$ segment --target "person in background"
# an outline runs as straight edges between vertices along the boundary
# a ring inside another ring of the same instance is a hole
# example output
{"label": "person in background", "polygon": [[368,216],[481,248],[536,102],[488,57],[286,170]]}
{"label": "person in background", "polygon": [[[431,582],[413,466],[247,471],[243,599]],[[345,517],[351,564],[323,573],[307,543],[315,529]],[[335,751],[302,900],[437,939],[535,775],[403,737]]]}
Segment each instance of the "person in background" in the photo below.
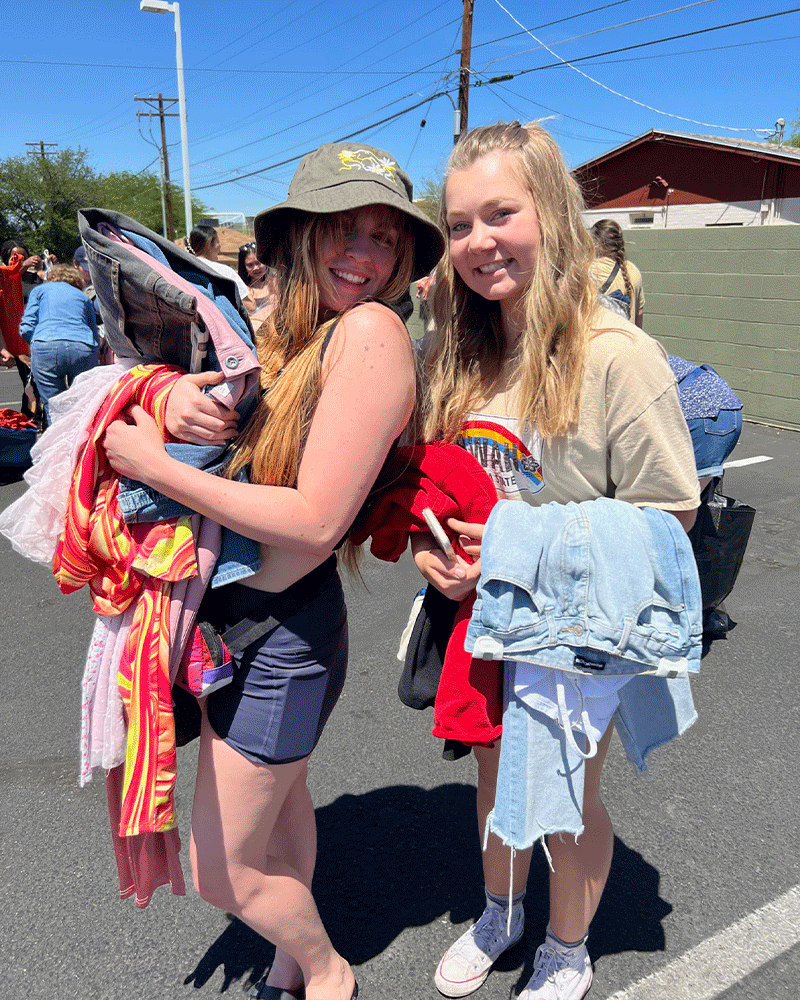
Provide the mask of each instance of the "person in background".
{"label": "person in background", "polygon": [[[96,303],[96,294],[93,286],[85,248],[81,245],[75,251],[73,255],[72,262],[73,266],[79,271],[84,280],[84,294],[94,303]],[[102,322],[99,312],[96,306],[97,318],[98,323]]]}
{"label": "person in background", "polygon": [[39,255],[30,255],[22,244],[12,239],[5,242],[0,249],[0,364],[7,368],[16,367],[23,386],[20,410],[25,416],[31,418],[36,415],[37,403],[31,381],[29,347],[19,335],[19,324],[24,312],[30,286],[28,276],[41,283],[41,279],[37,273],[43,264]]}
{"label": "person in background", "polygon": [[239,247],[237,269],[239,276],[248,287],[248,292],[243,302],[254,323],[263,320],[273,307],[277,297],[277,286],[275,273],[257,259],[255,242],[249,242]]}
{"label": "person in background", "polygon": [[624,308],[620,310],[639,327],[642,328],[645,302],[641,274],[637,267],[626,258],[625,243],[620,226],[614,220],[604,219],[597,222],[592,226],[590,232],[595,242],[597,255],[590,265],[590,273],[597,283],[599,291],[609,298],[617,300]]}
{"label": "person in background", "polygon": [[[492,476],[500,499],[534,505],[590,501],[605,497],[671,512],[686,530],[692,525],[699,500],[691,442],[664,350],[633,324],[601,307],[589,269],[595,248],[582,220],[584,202],[555,142],[541,126],[512,123],[479,128],[461,138],[450,156],[439,221],[449,240],[437,272],[433,305],[434,322],[421,347],[422,415],[424,440],[461,442]],[[582,1000],[594,975],[585,942],[610,870],[614,838],[612,824],[600,794],[602,771],[611,736],[614,693],[609,692],[609,715],[597,717],[597,753],[584,763],[580,835],[562,835],[554,825],[546,838],[552,863],[549,881],[550,922],[519,1000]],[[494,832],[483,838],[495,799],[501,739],[489,745],[472,745],[478,768],[477,805],[486,906],[481,918],[446,951],[435,973],[436,988],[447,997],[467,997],[484,983],[496,959],[523,937],[525,894],[533,848],[511,851]],[[425,579],[452,600],[462,600],[479,582],[482,526],[449,519],[446,525],[476,562],[449,559],[431,536],[412,536],[414,560]],[[493,711],[475,699],[474,713]],[[536,798],[547,804],[549,793],[546,786]],[[542,714],[540,733],[548,733],[548,719]]]}
{"label": "person in background", "polygon": [[207,224],[201,223],[193,227],[187,241],[187,247],[193,255],[203,260],[216,272],[234,282],[243,303],[248,293],[248,286],[234,269],[223,263],[219,262],[220,242],[215,228]]}
{"label": "person in background", "polygon": [[97,366],[100,340],[93,303],[83,293],[85,280],[79,270],[69,265],[56,264],[50,269],[45,283],[33,289],[20,324],[20,335],[30,347],[31,366],[33,375],[44,410],[45,423],[50,423],[50,400],[57,394],[66,390],[77,375]]}

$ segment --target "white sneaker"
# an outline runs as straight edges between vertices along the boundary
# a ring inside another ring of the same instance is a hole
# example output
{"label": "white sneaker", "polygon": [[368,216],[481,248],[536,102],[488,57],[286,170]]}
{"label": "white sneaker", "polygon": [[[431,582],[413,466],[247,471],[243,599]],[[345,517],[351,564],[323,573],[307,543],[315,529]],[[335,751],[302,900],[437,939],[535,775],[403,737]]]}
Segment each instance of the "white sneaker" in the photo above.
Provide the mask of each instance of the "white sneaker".
{"label": "white sneaker", "polygon": [[582,1000],[590,988],[593,976],[591,963],[585,943],[570,950],[555,947],[548,939],[537,950],[534,962],[534,974],[526,987],[520,994],[518,1000]]}
{"label": "white sneaker", "polygon": [[476,991],[485,981],[494,963],[500,955],[519,941],[524,931],[524,909],[520,902],[512,908],[511,933],[507,932],[509,911],[488,905],[476,924],[468,930],[447,950],[438,966],[435,976],[435,984],[440,993],[448,997],[464,997]]}

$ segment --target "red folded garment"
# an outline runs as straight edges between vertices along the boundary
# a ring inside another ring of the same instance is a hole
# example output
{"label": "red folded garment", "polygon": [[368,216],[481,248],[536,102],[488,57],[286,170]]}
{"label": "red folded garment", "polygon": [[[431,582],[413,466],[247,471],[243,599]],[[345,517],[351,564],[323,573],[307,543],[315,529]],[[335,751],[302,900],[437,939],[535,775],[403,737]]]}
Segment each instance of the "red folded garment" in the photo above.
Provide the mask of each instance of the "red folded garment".
{"label": "red folded garment", "polygon": [[[370,500],[360,514],[350,533],[350,540],[359,545],[371,536],[370,552],[384,561],[397,561],[406,549],[411,531],[430,531],[421,511],[429,507],[443,525],[450,516],[466,522],[484,524],[497,500],[496,490],[489,476],[474,457],[460,446],[442,442],[397,448],[387,462]],[[455,617],[453,632],[448,643],[435,703],[433,736],[487,746],[500,737],[502,714],[502,665],[494,661],[473,660],[464,649],[464,640],[475,597],[474,592],[462,601]],[[453,541],[454,550],[470,563],[471,559],[461,548],[456,537]]]}
{"label": "red folded garment", "polygon": [[34,421],[26,417],[19,411],[9,408],[0,408],[0,427],[11,429],[28,429],[35,428],[36,425]]}

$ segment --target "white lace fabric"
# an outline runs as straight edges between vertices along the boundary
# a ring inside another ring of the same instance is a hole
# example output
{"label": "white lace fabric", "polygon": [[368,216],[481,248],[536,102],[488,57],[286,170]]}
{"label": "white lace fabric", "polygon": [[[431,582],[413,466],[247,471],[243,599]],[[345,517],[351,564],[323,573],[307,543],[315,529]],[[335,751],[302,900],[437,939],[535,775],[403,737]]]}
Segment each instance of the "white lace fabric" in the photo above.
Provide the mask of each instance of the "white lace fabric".
{"label": "white lace fabric", "polygon": [[51,566],[64,525],[69,491],[78,454],[88,438],[91,425],[111,386],[126,370],[121,364],[98,366],[79,376],[66,392],[57,395],[50,402],[51,424],[31,450],[33,465],[23,476],[29,487],[24,494],[0,514],[0,532],[8,539],[15,550],[32,561]]}

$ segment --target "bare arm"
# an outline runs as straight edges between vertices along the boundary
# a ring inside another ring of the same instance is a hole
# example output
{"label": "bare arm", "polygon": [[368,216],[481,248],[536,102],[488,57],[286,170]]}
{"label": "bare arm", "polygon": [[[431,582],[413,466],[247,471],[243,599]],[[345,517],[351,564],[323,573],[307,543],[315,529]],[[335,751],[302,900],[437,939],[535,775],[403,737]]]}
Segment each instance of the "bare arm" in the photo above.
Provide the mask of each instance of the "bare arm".
{"label": "bare arm", "polygon": [[697,508],[689,510],[671,510],[667,512],[674,515],[679,521],[687,533],[691,529],[695,522],[697,514]]}
{"label": "bare arm", "polygon": [[406,330],[397,317],[382,305],[368,304],[353,311],[339,323],[329,349],[322,393],[314,416],[300,466],[296,489],[234,482],[206,474],[167,456],[155,423],[140,410],[134,411],[135,427],[117,421],[106,433],[106,451],[115,470],[142,480],[168,496],[261,543],[296,552],[326,556],[346,532],[369,491],[391,445],[406,424],[413,408],[415,383],[411,350]]}

